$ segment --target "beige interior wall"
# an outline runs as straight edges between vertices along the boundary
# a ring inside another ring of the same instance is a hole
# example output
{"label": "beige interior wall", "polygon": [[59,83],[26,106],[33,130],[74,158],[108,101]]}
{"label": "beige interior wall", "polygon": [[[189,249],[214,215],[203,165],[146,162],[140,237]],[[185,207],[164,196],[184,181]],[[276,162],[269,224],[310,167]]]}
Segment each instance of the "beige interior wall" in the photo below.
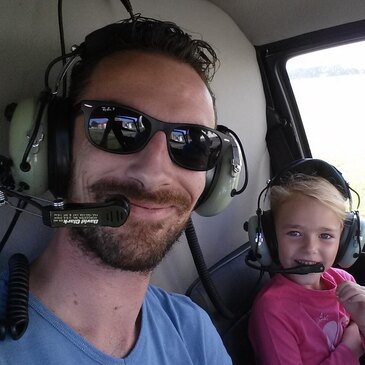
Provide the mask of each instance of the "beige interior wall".
{"label": "beige interior wall", "polygon": [[[266,126],[265,117],[265,103],[262,86],[254,49],[245,36],[225,13],[206,0],[133,0],[134,10],[144,15],[174,21],[197,37],[201,37],[213,45],[221,61],[221,65],[212,86],[217,98],[219,123],[224,124],[236,131],[241,139],[245,149],[249,170],[249,184],[247,190],[240,196],[235,198],[229,207],[222,213],[217,216],[208,218],[200,217],[194,213],[193,218],[207,264],[211,265],[246,241],[248,236],[243,230],[243,224],[256,210],[257,195],[264,185],[268,175],[268,158],[265,141]],[[51,59],[60,54],[59,47],[57,15],[57,5],[55,1],[39,0],[26,2],[20,1],[0,2],[0,47],[2,51],[0,58],[0,154],[7,154],[8,124],[3,115],[6,104],[31,96],[36,96],[43,87],[44,70]],[[63,18],[67,46],[80,43],[88,33],[97,28],[127,16],[120,2],[108,0],[78,0],[64,3]],[[184,292],[197,275],[185,238],[184,236],[153,274],[153,282],[167,289]],[[25,252],[32,258],[38,254],[52,232],[44,227],[39,218],[23,214],[21,220],[0,258],[0,266],[4,267],[9,255],[14,252]],[[13,213],[10,208],[0,208],[0,239],[4,233]]]}

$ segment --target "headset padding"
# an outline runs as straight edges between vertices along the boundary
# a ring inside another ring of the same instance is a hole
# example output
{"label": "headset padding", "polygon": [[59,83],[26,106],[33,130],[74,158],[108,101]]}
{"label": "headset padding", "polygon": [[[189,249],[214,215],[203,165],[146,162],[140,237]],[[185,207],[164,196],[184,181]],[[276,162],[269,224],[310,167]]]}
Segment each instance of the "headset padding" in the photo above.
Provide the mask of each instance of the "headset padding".
{"label": "headset padding", "polygon": [[270,253],[272,261],[276,263],[279,263],[278,251],[278,244],[276,234],[275,225],[273,217],[271,210],[267,210],[262,213],[261,218],[261,229],[264,236],[264,244],[266,243]]}
{"label": "headset padding", "polygon": [[71,104],[69,98],[54,98],[49,102],[48,113],[48,162],[49,190],[53,193],[55,197],[65,197],[69,183],[69,176],[71,160],[72,140],[72,134],[73,125],[71,108]]}

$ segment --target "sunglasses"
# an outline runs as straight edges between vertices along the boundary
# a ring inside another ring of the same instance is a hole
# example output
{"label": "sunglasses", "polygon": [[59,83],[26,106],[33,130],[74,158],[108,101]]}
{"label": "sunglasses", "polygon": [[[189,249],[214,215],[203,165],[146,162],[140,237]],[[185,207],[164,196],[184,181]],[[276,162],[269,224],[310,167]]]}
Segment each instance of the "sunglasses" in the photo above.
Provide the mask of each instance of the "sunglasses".
{"label": "sunglasses", "polygon": [[118,154],[131,154],[140,151],[145,147],[156,132],[163,131],[166,136],[169,156],[174,163],[188,170],[205,171],[212,169],[217,163],[224,152],[231,144],[229,137],[225,134],[213,129],[200,125],[195,124],[163,122],[131,108],[103,101],[82,101],[77,107],[83,111],[85,122],[85,131],[89,141],[94,146],[105,151]]}

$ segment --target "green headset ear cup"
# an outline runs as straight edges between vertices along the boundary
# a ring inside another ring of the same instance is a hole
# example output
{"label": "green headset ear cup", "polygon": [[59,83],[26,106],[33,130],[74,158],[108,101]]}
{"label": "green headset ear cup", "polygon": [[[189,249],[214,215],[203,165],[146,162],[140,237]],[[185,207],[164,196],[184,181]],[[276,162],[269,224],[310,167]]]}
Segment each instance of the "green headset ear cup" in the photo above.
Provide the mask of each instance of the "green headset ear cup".
{"label": "green headset ear cup", "polygon": [[365,220],[358,215],[359,214],[352,212],[348,212],[345,220],[343,229],[340,240],[339,249],[335,262],[336,263],[343,268],[348,268],[354,264],[358,258],[364,246],[365,240],[364,233],[365,235]]}
{"label": "green headset ear cup", "polygon": [[69,179],[71,160],[72,136],[73,135],[72,130],[73,126],[72,119],[72,108],[70,99],[66,98],[55,98],[50,101],[48,109],[48,153],[49,189],[55,197],[66,197],[67,191],[69,184]]}
{"label": "green headset ear cup", "polygon": [[276,235],[274,219],[271,210],[266,210],[268,211],[263,211],[260,215],[256,215],[251,217],[248,222],[248,229],[249,241],[252,248],[254,254],[259,263],[263,266],[270,266],[274,263],[279,264],[278,249],[278,245]]}
{"label": "green headset ear cup", "polygon": [[[195,210],[200,215],[206,217],[217,215],[225,209],[230,203],[232,199],[231,192],[238,187],[239,179],[240,176],[239,172],[233,172],[232,162],[233,154],[232,148],[228,148],[215,168],[207,172],[206,179],[206,187],[201,197]],[[242,160],[242,154],[241,156],[241,162]]]}
{"label": "green headset ear cup", "polygon": [[272,264],[272,260],[269,248],[266,241],[264,232],[263,231],[263,227],[259,225],[259,217],[256,215],[250,217],[248,221],[248,232],[249,242],[255,257],[259,263],[263,266],[269,266]]}
{"label": "green headset ear cup", "polygon": [[12,174],[16,185],[16,189],[26,184],[29,188],[26,190],[27,194],[34,195],[40,195],[46,191],[48,187],[48,183],[47,162],[48,158],[47,147],[47,118],[46,107],[44,109],[39,130],[32,148],[31,149],[27,159],[30,167],[29,171],[21,171],[20,166],[25,151],[29,141],[29,137],[32,133],[36,116],[40,107],[40,103],[34,97],[20,101],[17,105],[11,119],[9,135],[9,153],[12,160]]}

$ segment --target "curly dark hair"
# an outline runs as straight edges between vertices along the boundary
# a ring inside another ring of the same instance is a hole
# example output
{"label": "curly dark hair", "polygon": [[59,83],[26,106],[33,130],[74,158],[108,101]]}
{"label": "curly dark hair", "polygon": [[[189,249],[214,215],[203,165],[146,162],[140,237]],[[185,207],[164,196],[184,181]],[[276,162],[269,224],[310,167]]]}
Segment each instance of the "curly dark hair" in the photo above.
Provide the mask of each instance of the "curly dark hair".
{"label": "curly dark hair", "polygon": [[162,21],[151,18],[146,18],[138,15],[133,18],[127,19],[120,22],[108,25],[91,33],[85,38],[85,42],[81,45],[78,51],[81,58],[73,68],[71,78],[71,83],[69,93],[70,98],[73,102],[77,101],[80,95],[87,85],[90,75],[99,62],[110,54],[121,51],[136,50],[164,54],[188,64],[192,66],[200,76],[206,85],[212,97],[215,106],[215,98],[209,84],[213,78],[219,63],[216,53],[208,43],[199,39],[194,39],[173,22]]}

